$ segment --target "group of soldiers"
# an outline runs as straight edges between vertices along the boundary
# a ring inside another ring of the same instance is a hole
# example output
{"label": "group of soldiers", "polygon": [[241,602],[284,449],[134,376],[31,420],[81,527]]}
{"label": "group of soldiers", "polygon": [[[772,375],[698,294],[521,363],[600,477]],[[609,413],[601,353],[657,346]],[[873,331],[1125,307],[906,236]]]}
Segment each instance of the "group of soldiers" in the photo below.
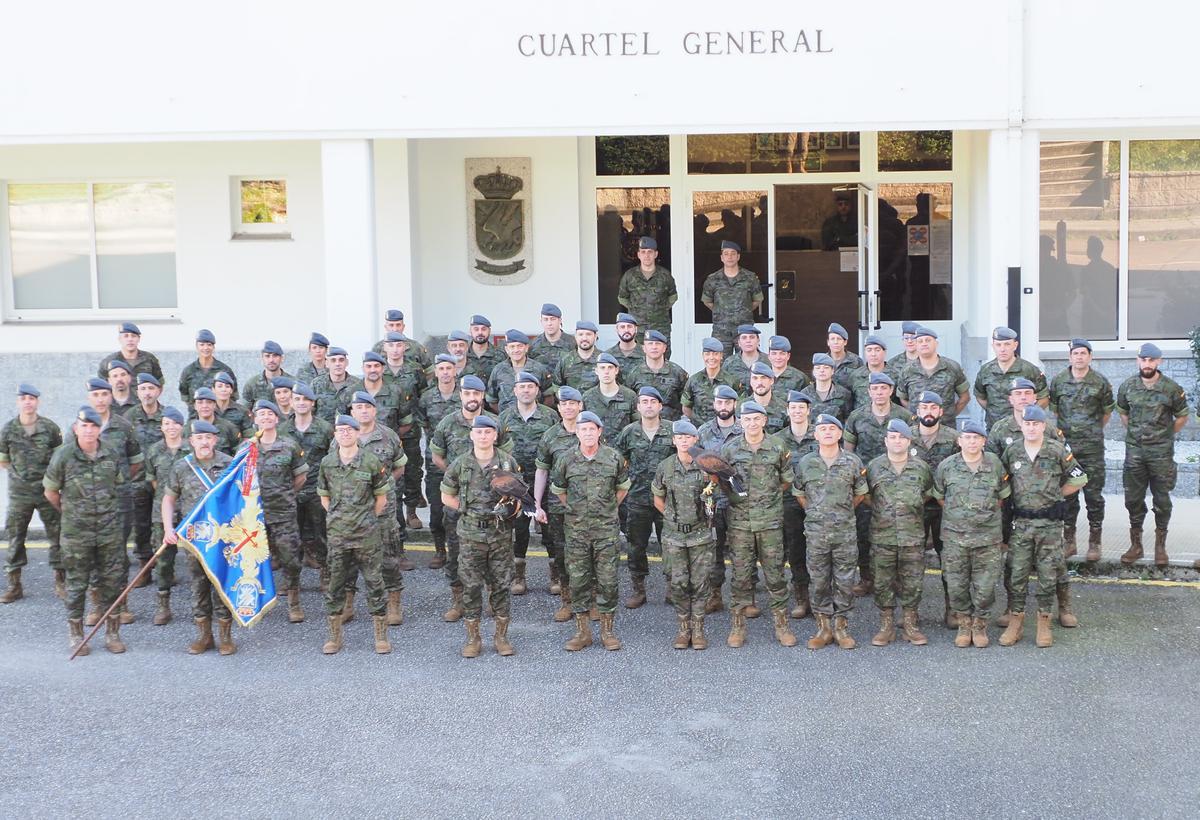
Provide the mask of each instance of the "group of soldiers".
{"label": "group of soldiers", "polygon": [[[170,623],[179,524],[248,439],[256,441],[265,528],[292,624],[306,619],[299,596],[302,567],[318,568],[329,628],[323,652],[339,652],[361,573],[378,653],[391,651],[387,627],[401,624],[406,529],[424,526],[416,511],[427,506],[435,551],[429,567],[444,569],[451,599],[443,620],[465,622],[464,658],[480,655],[484,590],[495,622],[494,648],[509,656],[510,595],[527,594],[526,558],[534,521],[549,555],[550,591],[561,599],[553,621],[575,623],[566,650],[590,647],[597,619],[601,646],[617,650],[618,559],[625,540],[629,575],[628,610],[645,606],[650,539],[657,534],[678,626],[674,647],[704,649],[704,617],[722,610],[727,558],[731,566],[729,647],[744,646],[762,578],[777,642],[796,645],[788,619],[816,618],[810,648],[855,646],[846,621],[856,598],[873,594],[881,622],[872,644],[926,643],[918,618],[927,542],[941,558],[945,626],[957,630],[955,645],[985,647],[998,580],[1005,589],[1003,646],[1022,639],[1029,577],[1037,573],[1037,645],[1050,646],[1054,603],[1062,626],[1075,627],[1064,560],[1076,553],[1075,528],[1083,489],[1090,533],[1086,561],[1099,561],[1104,508],[1103,429],[1115,405],[1126,426],[1125,486],[1133,546],[1120,559],[1128,565],[1141,558],[1146,489],[1151,490],[1156,521],[1155,564],[1164,565],[1175,472],[1172,441],[1190,413],[1181,387],[1157,370],[1163,354],[1151,343],[1138,350],[1138,371],[1116,391],[1091,365],[1091,343],[1072,339],[1069,367],[1050,381],[1017,353],[1017,333],[998,327],[973,392],[987,419],[955,421],[971,397],[962,365],[939,354],[936,330],[905,322],[902,351],[889,358],[884,339],[867,336],[863,358],[845,349],[850,335],[836,322],[828,327],[828,351],[814,355],[808,375],[792,365],[789,339],[772,335],[764,350],[752,316],[757,303],[734,246],[722,248],[723,269],[706,280],[703,299],[714,309],[714,336],[702,341],[703,369],[690,375],[669,359],[671,275],[656,264],[653,240],[642,240],[641,264],[622,281],[622,305],[649,315],[617,314],[618,344],[601,353],[596,323],[581,320],[566,334],[558,306],[542,305],[538,337],[509,329],[498,347],[488,318],[475,314],[436,357],[406,333],[402,311],[386,311],[383,339],[361,357],[362,376],[349,374],[350,355],[318,332],[310,336],[307,362],[293,375],[283,369],[283,347],[271,340],[261,347],[262,369],[244,382],[215,355],[216,338],[206,329],[196,335],[197,358],[178,377],[185,410],[159,403],[165,376],[132,322],[119,327],[120,349],[103,359],[67,434],[38,412],[39,390],[29,383],[18,387],[17,416],[0,430],[0,464],[9,471],[7,588],[0,602],[20,600],[27,527],[35,509],[46,526],[56,591],[65,601],[73,646],[117,598],[133,567],[125,549],[131,533],[140,570],[166,545],[142,584],[157,584],[156,626]],[[190,599],[197,635],[188,652],[234,653],[231,613],[193,556]],[[125,651],[119,628],[134,618],[123,605],[105,622],[107,649]]]}

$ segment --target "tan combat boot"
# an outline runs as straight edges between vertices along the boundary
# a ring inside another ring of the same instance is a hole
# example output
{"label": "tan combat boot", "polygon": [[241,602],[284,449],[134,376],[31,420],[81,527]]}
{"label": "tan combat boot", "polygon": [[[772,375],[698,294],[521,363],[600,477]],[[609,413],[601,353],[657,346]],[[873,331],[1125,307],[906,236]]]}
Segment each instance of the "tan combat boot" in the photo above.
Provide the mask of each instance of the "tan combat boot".
{"label": "tan combat boot", "polygon": [[691,637],[691,628],[690,619],[686,616],[681,616],[677,615],[677,632],[673,644],[673,648],[679,650],[685,650],[689,648]]}
{"label": "tan combat boot", "polygon": [[1073,628],[1077,627],[1079,623],[1077,618],[1071,610],[1070,590],[1069,584],[1065,583],[1056,585],[1056,590],[1059,607],[1059,621],[1060,625],[1066,628]]}
{"label": "tan combat boot", "polygon": [[706,649],[708,645],[704,630],[704,616],[698,616],[691,619],[692,632],[691,633],[691,645],[694,650],[702,650]]}
{"label": "tan combat boot", "polygon": [[1077,554],[1076,529],[1075,525],[1064,528],[1064,536],[1063,556],[1065,560]]}
{"label": "tan combat boot", "polygon": [[507,632],[511,621],[510,617],[497,616],[495,619],[495,629],[493,637],[493,641],[494,647],[499,655],[507,657],[513,655],[515,651],[514,647],[508,639]]}
{"label": "tan combat boot", "polygon": [[447,549],[445,543],[435,544],[435,551],[434,555],[430,560],[428,566],[431,569],[438,569],[444,567],[447,561]]}
{"label": "tan combat boot", "polygon": [[601,630],[600,633],[600,641],[604,649],[611,651],[620,650],[622,646],[621,642],[617,636],[614,627],[615,613],[602,613],[600,617]]}
{"label": "tan combat boot", "polygon": [[1025,616],[1025,612],[1012,612],[1006,628],[1000,637],[999,642],[1001,646],[1013,646],[1023,638],[1023,625]]}
{"label": "tan combat boot", "polygon": [[66,595],[65,578],[65,569],[58,568],[54,570],[54,594],[60,599],[65,600]]}
{"label": "tan combat boot", "polygon": [[763,611],[758,607],[756,599],[756,589],[752,594],[750,602],[741,610],[744,617],[754,619],[760,617]]}
{"label": "tan combat boot", "polygon": [[732,613],[731,626],[730,632],[727,638],[727,645],[731,648],[743,648],[746,638],[746,620],[744,610],[736,610]]}
{"label": "tan combat boot", "polygon": [[1101,559],[1101,551],[1102,529],[1099,527],[1092,527],[1089,531],[1088,549],[1085,558],[1088,563],[1095,563]]}
{"label": "tan combat boot", "polygon": [[342,612],[328,617],[329,635],[327,640],[322,647],[322,653],[328,655],[335,654],[341,650],[343,643],[343,630],[344,618]]}
{"label": "tan combat boot", "polygon": [[514,575],[510,590],[511,595],[518,596],[522,596],[526,594],[528,590],[526,580],[526,559],[522,558],[516,558],[514,562]]}
{"label": "tan combat boot", "polygon": [[807,647],[812,650],[823,648],[833,642],[833,635],[830,625],[830,616],[820,613],[815,613],[814,617],[818,626],[818,630],[807,643]]}
{"label": "tan combat boot", "polygon": [[1166,568],[1169,564],[1169,557],[1166,548],[1167,529],[1163,528],[1157,528],[1155,535],[1155,543],[1154,547],[1155,555],[1155,566],[1159,568]]}
{"label": "tan combat boot", "polygon": [[922,646],[928,644],[928,638],[919,630],[919,617],[917,608],[903,610],[902,632],[901,637],[914,646]]}
{"label": "tan combat boot", "polygon": [[990,640],[987,631],[987,619],[980,617],[976,617],[972,619],[971,634],[973,645],[977,648],[985,648],[989,646]]}
{"label": "tan combat boot", "polygon": [[846,616],[840,615],[835,617],[833,634],[838,646],[843,649],[849,650],[855,648],[856,642],[850,635],[848,631],[848,625]]}
{"label": "tan combat boot", "polygon": [[402,590],[394,590],[389,592],[387,597],[386,620],[388,626],[397,626],[403,624],[402,594]]}
{"label": "tan combat boot", "polygon": [[297,580],[288,590],[287,608],[287,614],[289,623],[302,623],[305,618],[305,614],[301,605],[299,584]]}
{"label": "tan combat boot", "polygon": [[116,616],[122,625],[132,624],[136,621],[136,617],[129,608],[129,603],[128,598],[123,600],[118,608]]}
{"label": "tan combat boot", "polygon": [[99,591],[96,586],[90,585],[88,592],[88,598],[91,608],[87,613],[84,622],[87,627],[92,627],[99,623],[103,611],[100,606]]}
{"label": "tan combat boot", "polygon": [[724,605],[721,590],[720,588],[714,588],[711,592],[705,607],[705,614],[713,614],[724,610]]}
{"label": "tan combat boot", "polygon": [[548,591],[550,595],[561,595],[562,585],[559,572],[558,567],[552,557],[549,563],[549,575],[550,581]]}
{"label": "tan combat boot", "polygon": [[400,570],[406,572],[415,570],[415,565],[408,556],[402,543],[398,551],[398,560],[397,565]]}
{"label": "tan combat boot", "polygon": [[[68,619],[70,635],[70,645],[73,652],[78,647],[83,644],[84,636],[82,619]],[[90,654],[90,646],[84,645],[79,651],[77,656],[85,656]]]}
{"label": "tan combat boot", "polygon": [[960,648],[972,647],[972,618],[965,613],[960,613],[958,620],[958,630],[954,642],[955,647]]}
{"label": "tan combat boot", "polygon": [[1039,611],[1037,615],[1036,635],[1035,640],[1036,646],[1040,648],[1046,648],[1052,646],[1053,640],[1051,625],[1051,613]]}
{"label": "tan combat boot", "polygon": [[788,611],[783,607],[772,610],[772,615],[776,640],[784,647],[794,647],[797,643],[797,639],[790,627],[788,620]]}
{"label": "tan combat boot", "polygon": [[156,626],[161,626],[169,624],[172,620],[172,613],[170,607],[170,590],[157,592],[157,604],[152,623]]}
{"label": "tan combat boot", "polygon": [[893,642],[896,636],[894,618],[894,609],[889,607],[888,609],[880,610],[880,628],[876,635],[872,638],[872,645],[879,647],[886,646]]}
{"label": "tan combat boot", "polygon": [[444,622],[457,622],[462,619],[465,613],[463,598],[463,587],[460,584],[451,586],[452,602],[450,607],[442,616]]}
{"label": "tan combat boot", "polygon": [[625,602],[625,607],[629,609],[634,609],[639,608],[646,603],[645,577],[631,577],[632,592]]}
{"label": "tan combat boot", "polygon": [[354,608],[355,590],[351,588],[347,588],[345,595],[344,604],[342,612],[342,620],[343,624],[348,623],[354,620]]}
{"label": "tan combat boot", "polygon": [[583,649],[592,645],[593,639],[591,624],[588,613],[576,613],[574,616],[575,620],[576,632],[564,645],[564,649],[568,651],[578,651]]}
{"label": "tan combat boot", "polygon": [[796,605],[792,609],[789,616],[794,619],[802,619],[808,616],[811,610],[808,591],[808,585],[798,583],[794,585],[794,594]]}
{"label": "tan combat boot", "polygon": [[220,655],[226,656],[235,654],[237,650],[236,644],[232,640],[232,619],[217,619],[218,629],[217,648]]}
{"label": "tan combat boot", "polygon": [[1144,551],[1142,541],[1142,532],[1141,528],[1131,528],[1129,533],[1131,545],[1129,549],[1119,557],[1120,562],[1125,565],[1131,565],[1144,556]]}
{"label": "tan combat boot", "polygon": [[387,654],[392,651],[392,647],[388,637],[388,625],[386,615],[373,615],[374,639],[374,649],[377,654]]}
{"label": "tan combat boot", "polygon": [[557,623],[564,623],[572,619],[570,587],[565,584],[560,584],[560,605],[553,615],[553,621]]}
{"label": "tan combat boot", "polygon": [[589,617],[592,622],[598,622],[600,619],[600,614],[593,600],[593,602],[589,610]]}
{"label": "tan combat boot", "polygon": [[321,566],[319,572],[319,592],[324,593],[328,591],[330,576],[329,570],[327,566]]}
{"label": "tan combat boot", "polygon": [[14,602],[23,598],[23,590],[21,580],[21,569],[13,569],[8,574],[9,587],[0,597],[0,603],[6,604]]}
{"label": "tan combat boot", "polygon": [[105,647],[110,653],[119,654],[126,652],[126,646],[121,639],[119,632],[121,624],[119,616],[110,616],[107,620],[106,624]]}
{"label": "tan combat boot", "polygon": [[188,647],[189,654],[197,655],[207,651],[213,648],[214,644],[211,628],[211,617],[203,617],[194,619],[197,629],[197,637]]}
{"label": "tan combat boot", "polygon": [[875,588],[873,576],[869,569],[860,569],[860,579],[852,588],[852,594],[856,597],[864,597],[872,594]]}

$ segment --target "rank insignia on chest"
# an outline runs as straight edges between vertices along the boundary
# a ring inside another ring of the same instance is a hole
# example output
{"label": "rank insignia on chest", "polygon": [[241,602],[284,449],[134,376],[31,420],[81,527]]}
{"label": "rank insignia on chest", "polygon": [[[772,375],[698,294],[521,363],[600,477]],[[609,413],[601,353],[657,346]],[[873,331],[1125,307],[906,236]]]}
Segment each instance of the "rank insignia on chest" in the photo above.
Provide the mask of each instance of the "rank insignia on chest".
{"label": "rank insignia on chest", "polygon": [[1005,445],[1007,446],[1012,444],[1014,439],[1010,436],[1005,438]]}
{"label": "rank insignia on chest", "polygon": [[910,448],[910,456],[914,457],[918,457],[918,452],[917,448],[913,447],[914,448]]}

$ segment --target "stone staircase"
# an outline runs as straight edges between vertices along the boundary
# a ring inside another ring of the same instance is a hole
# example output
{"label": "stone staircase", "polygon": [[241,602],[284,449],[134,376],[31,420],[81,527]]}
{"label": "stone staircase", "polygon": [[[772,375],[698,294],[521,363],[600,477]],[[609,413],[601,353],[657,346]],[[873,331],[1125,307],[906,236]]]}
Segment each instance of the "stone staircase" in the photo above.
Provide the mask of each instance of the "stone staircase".
{"label": "stone staircase", "polygon": [[1076,220],[1093,220],[1101,218],[1106,208],[1117,209],[1116,201],[1109,202],[1109,185],[1104,173],[1106,157],[1104,141],[1063,141],[1042,144],[1040,158],[1041,175],[1040,198],[1040,218],[1042,222],[1064,220],[1070,223]]}

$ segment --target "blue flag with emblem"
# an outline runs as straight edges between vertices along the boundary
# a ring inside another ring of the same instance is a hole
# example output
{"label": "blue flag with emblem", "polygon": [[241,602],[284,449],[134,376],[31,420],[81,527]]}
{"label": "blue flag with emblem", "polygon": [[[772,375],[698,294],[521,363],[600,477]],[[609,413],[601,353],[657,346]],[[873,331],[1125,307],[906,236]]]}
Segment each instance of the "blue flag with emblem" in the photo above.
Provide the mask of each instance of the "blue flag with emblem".
{"label": "blue flag with emblem", "polygon": [[261,504],[257,472],[258,447],[251,441],[239,451],[225,471],[215,480],[208,478],[189,455],[186,460],[196,476],[208,489],[203,498],[184,518],[176,530],[182,544],[191,550],[235,619],[243,626],[252,626],[274,606],[276,599],[269,549]]}

